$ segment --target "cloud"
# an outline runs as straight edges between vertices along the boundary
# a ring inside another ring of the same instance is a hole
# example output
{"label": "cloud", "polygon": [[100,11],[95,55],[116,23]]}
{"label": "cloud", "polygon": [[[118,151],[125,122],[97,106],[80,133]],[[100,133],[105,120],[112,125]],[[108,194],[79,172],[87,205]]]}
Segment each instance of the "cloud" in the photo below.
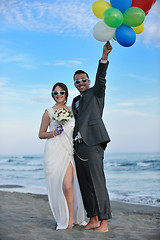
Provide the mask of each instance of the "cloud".
{"label": "cloud", "polygon": [[16,54],[18,55],[15,55],[11,57],[6,57],[2,59],[4,60],[0,60],[4,63],[17,62],[26,62],[26,58],[21,54]]}
{"label": "cloud", "polygon": [[24,53],[16,53],[14,49],[6,49],[5,47],[1,46],[0,47],[0,63],[4,64],[9,63],[13,63],[17,65],[26,69],[32,69],[36,66],[35,65],[34,57],[28,54]]}
{"label": "cloud", "polygon": [[143,40],[143,42],[147,45],[153,44],[154,43],[156,47],[160,48],[160,33],[159,29],[160,23],[160,0],[157,0],[155,4],[149,12],[145,19],[144,24],[144,29],[143,33],[139,34],[142,36]]}
{"label": "cloud", "polygon": [[82,61],[73,60],[69,60],[67,61],[57,61],[54,65],[58,66],[62,66],[75,67],[82,64]]}
{"label": "cloud", "polygon": [[[108,116],[113,116],[117,118],[118,119],[123,116],[130,117],[134,116],[137,117],[152,117],[156,116],[156,118],[160,118],[159,111],[156,110],[156,113],[155,110],[156,109],[159,109],[160,103],[160,97],[152,97],[150,98],[144,98],[130,99],[123,102],[119,102],[114,104],[115,105],[110,106],[110,110],[105,111],[105,115]],[[153,107],[154,105],[154,108]]]}
{"label": "cloud", "polygon": [[3,87],[5,88],[0,89],[0,91],[1,89],[0,94],[4,102],[0,102],[3,104],[1,105],[8,103],[9,100],[10,102],[10,104],[14,104],[15,102],[20,103],[25,102],[24,95],[24,91],[23,93],[21,89],[21,91],[10,89]]}
{"label": "cloud", "polygon": [[46,103],[44,102],[48,103],[51,99],[51,97],[49,96],[39,96],[35,97],[32,97],[31,101],[32,100],[34,102],[39,103],[43,103],[41,102]]}
{"label": "cloud", "polygon": [[122,115],[133,116],[145,117],[149,115],[148,113],[138,111],[126,109],[114,109],[106,112],[109,112],[106,114],[111,115],[113,114],[114,115],[120,114],[122,117]]}
{"label": "cloud", "polygon": [[[53,102],[53,98],[52,100],[50,93],[51,92],[50,88],[39,88],[38,84],[37,87],[38,88],[35,88],[29,91],[28,92],[26,95],[30,96],[31,101],[35,102],[40,104],[48,102],[49,103]],[[68,89],[69,93],[67,105],[71,106],[72,101],[75,96],[79,95],[79,93],[77,89],[76,88],[74,89]]]}
{"label": "cloud", "polygon": [[158,97],[151,97],[153,98],[138,99],[133,100],[119,103],[117,104],[118,106],[127,107],[131,107],[136,106],[134,107],[143,106],[148,106],[150,104],[160,103],[160,98]]}
{"label": "cloud", "polygon": [[117,104],[120,106],[126,107],[130,107],[136,105],[132,102],[124,102]]}
{"label": "cloud", "polygon": [[[1,28],[6,28],[7,26],[18,29],[26,29],[32,31],[43,32],[45,33],[52,32],[58,35],[64,34],[67,35],[77,36],[81,35],[92,36],[91,32],[95,24],[100,20],[95,17],[92,11],[92,5],[95,0],[66,0],[68,1],[60,0],[51,1],[47,0],[32,0],[0,0],[0,16]],[[157,0],[155,4],[149,12],[145,19],[144,23],[145,27],[143,33],[137,35],[137,39],[143,41],[147,46],[152,44],[157,47],[160,47],[160,33],[159,29],[160,23],[160,0]]]}
{"label": "cloud", "polygon": [[66,1],[58,0],[50,2],[51,1],[31,1],[23,0],[25,1],[17,0],[1,0],[0,7],[1,14],[3,17],[3,23],[7,22],[10,25],[21,28],[25,28],[29,30],[35,31],[46,32],[54,32],[59,34],[64,33],[74,33],[78,31],[85,32],[89,32],[96,20],[92,13],[91,7],[93,1],[88,1],[88,3],[78,0],[70,0]]}
{"label": "cloud", "polygon": [[[10,106],[13,105],[17,107],[26,105],[30,106],[34,104],[42,105],[46,105],[46,103],[51,104],[53,104],[53,100],[51,96],[51,89],[50,85],[46,86],[47,85],[40,85],[37,84],[33,85],[26,85],[21,89],[5,87],[0,88],[0,95],[3,101],[0,103],[4,106],[6,106],[6,104],[10,103]],[[72,99],[80,93],[76,90],[78,89],[68,89],[69,93],[68,101],[68,105],[71,105]],[[7,78],[4,78],[0,77],[0,84],[1,86],[1,82],[4,83],[1,80],[7,80]]]}
{"label": "cloud", "polygon": [[20,51],[13,48],[8,48],[5,46],[5,42],[3,41],[0,46],[0,63],[5,64],[9,64],[11,63],[22,68],[29,69],[34,69],[38,67],[40,66],[38,65],[51,66],[62,66],[71,67],[75,67],[79,65],[81,65],[84,63],[82,62],[86,60],[85,58],[79,58],[71,60],[64,60],[58,61],[58,60],[52,63],[48,62],[42,62],[30,53],[26,52],[28,53],[20,52]]}
{"label": "cloud", "polygon": [[52,101],[51,94],[50,95],[51,91],[50,87],[47,88],[47,87],[42,86],[42,87],[38,85],[36,86],[32,87],[34,86],[29,87],[28,91],[29,99],[29,100],[32,105],[32,101],[33,102],[40,104],[44,103],[44,104],[48,102],[48,103]]}
{"label": "cloud", "polygon": [[33,99],[37,97],[44,96],[46,95],[46,97],[48,92],[49,94],[49,90],[44,88],[43,89],[41,88],[35,87],[35,90],[32,86],[30,87],[25,87],[22,89],[14,87],[16,88],[2,87],[4,88],[0,89],[0,94],[4,102],[5,105],[9,100],[10,104],[13,104],[18,103],[19,105],[21,104],[28,103]]}
{"label": "cloud", "polygon": [[[47,62],[43,63],[43,65],[48,66],[62,66],[71,67],[75,67],[83,64],[83,62],[78,60],[59,60],[61,61],[57,61],[54,63]],[[85,60],[87,59],[83,59],[81,60]]]}
{"label": "cloud", "polygon": [[0,81],[0,86],[1,88],[4,84],[4,82],[2,81]]}
{"label": "cloud", "polygon": [[140,82],[147,83],[159,83],[159,79],[153,78],[151,77],[147,78],[143,75],[137,75],[133,73],[129,72],[125,72],[127,73],[118,73],[117,76],[122,78],[126,78],[128,82],[129,81],[136,80]]}
{"label": "cloud", "polygon": [[7,84],[7,83],[10,79],[11,78],[5,77],[0,77],[0,87],[2,87]]}

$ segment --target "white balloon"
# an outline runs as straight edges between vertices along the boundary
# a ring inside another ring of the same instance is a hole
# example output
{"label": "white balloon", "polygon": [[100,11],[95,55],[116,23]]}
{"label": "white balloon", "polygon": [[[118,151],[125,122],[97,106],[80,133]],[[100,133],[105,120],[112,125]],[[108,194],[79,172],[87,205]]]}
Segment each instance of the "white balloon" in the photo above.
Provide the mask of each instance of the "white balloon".
{"label": "white balloon", "polygon": [[116,30],[116,28],[112,28],[106,25],[103,21],[100,21],[96,23],[93,29],[93,35],[95,39],[101,42],[105,42],[112,39],[115,34]]}

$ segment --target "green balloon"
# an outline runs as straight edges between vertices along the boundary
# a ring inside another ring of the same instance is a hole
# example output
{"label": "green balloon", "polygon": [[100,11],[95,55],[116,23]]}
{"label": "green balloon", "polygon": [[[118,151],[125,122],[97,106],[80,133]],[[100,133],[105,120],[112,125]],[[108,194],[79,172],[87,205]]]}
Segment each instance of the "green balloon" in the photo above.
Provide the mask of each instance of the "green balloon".
{"label": "green balloon", "polygon": [[113,37],[113,38],[116,42],[117,41],[116,36],[115,34]]}
{"label": "green balloon", "polygon": [[128,25],[126,26],[134,27],[138,26],[142,24],[145,18],[145,14],[143,10],[141,8],[135,7],[131,7],[129,8],[124,12],[123,17],[123,24]]}
{"label": "green balloon", "polygon": [[118,9],[114,8],[110,8],[106,10],[103,15],[103,20],[105,24],[112,28],[116,28],[120,26],[123,22],[123,14]]}

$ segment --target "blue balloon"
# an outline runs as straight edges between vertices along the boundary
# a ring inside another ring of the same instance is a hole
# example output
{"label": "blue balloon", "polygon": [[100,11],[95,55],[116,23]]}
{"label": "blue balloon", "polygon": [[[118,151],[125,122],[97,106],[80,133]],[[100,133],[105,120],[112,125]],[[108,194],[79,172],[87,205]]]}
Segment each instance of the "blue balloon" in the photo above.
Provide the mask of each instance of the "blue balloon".
{"label": "blue balloon", "polygon": [[121,45],[125,47],[129,47],[133,45],[135,43],[136,39],[136,34],[134,30],[132,28],[125,25],[121,25],[120,27],[116,29],[116,36],[117,42]]}
{"label": "blue balloon", "polygon": [[118,9],[123,13],[129,8],[130,8],[132,4],[132,0],[110,0],[110,4],[111,4],[113,8],[117,8]]}

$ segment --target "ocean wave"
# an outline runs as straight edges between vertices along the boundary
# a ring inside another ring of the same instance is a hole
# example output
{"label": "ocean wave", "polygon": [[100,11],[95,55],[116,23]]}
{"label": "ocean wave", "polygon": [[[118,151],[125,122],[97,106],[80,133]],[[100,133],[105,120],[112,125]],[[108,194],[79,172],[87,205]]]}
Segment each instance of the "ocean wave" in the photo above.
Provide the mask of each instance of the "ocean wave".
{"label": "ocean wave", "polygon": [[43,157],[41,156],[23,156],[24,159],[41,159]]}
{"label": "ocean wave", "polygon": [[[131,154],[127,153],[125,154],[105,154],[104,165],[104,169],[107,181],[107,186],[111,196],[111,199],[114,200],[133,203],[153,205],[160,206],[160,197],[158,196],[159,192],[158,193],[160,179],[159,175],[160,165],[160,153],[153,153],[137,154],[139,153]],[[35,193],[39,191],[41,193],[45,187],[45,178],[43,164],[43,156],[28,156],[26,155],[16,156],[0,156],[0,169],[1,185],[22,185],[24,188],[8,188],[7,191],[21,191],[31,192]]]}
{"label": "ocean wave", "polygon": [[138,167],[136,168],[141,167],[151,167],[156,168],[160,167],[160,162],[154,161],[155,162],[147,161],[143,161],[141,162],[104,162],[104,165],[108,167],[114,167],[116,168],[123,167],[121,168],[126,167],[124,168],[129,167]]}
{"label": "ocean wave", "polygon": [[37,167],[23,166],[9,166],[5,165],[7,166],[3,165],[5,166],[0,166],[0,171],[5,171],[3,170],[8,171],[38,171],[41,170],[39,171],[43,170],[43,167]]}
{"label": "ocean wave", "polygon": [[144,167],[148,167],[152,165],[152,163],[148,163],[142,162],[141,163],[137,163],[138,166]]}
{"label": "ocean wave", "polygon": [[135,193],[130,193],[110,192],[110,199],[112,200],[124,202],[138,204],[140,204],[154,206],[159,206],[160,208],[160,198],[156,197],[158,196],[146,195],[140,195],[139,192],[137,196]]}

